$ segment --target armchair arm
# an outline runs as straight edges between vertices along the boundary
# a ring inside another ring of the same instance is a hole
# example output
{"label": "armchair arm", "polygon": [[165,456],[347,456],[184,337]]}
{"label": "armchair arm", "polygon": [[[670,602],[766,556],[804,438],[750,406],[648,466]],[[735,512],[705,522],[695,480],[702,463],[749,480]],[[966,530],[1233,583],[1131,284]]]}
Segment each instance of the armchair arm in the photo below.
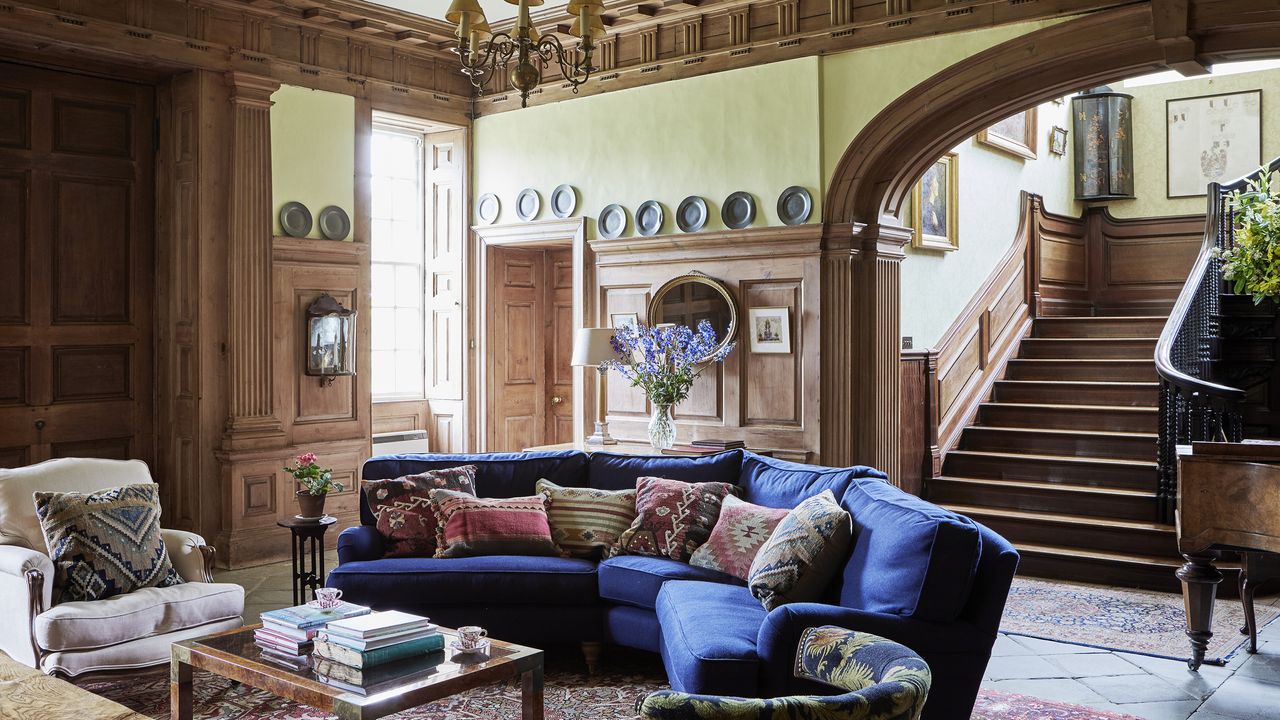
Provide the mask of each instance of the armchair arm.
{"label": "armchair arm", "polygon": [[358,525],[343,530],[337,540],[337,549],[339,565],[357,561],[374,560],[382,558],[385,551],[382,537],[375,527],[367,525]]}
{"label": "armchair arm", "polygon": [[214,548],[206,544],[203,537],[195,533],[170,529],[161,529],[161,535],[171,562],[174,568],[183,579],[189,582],[213,582],[212,572],[213,568]]}
{"label": "armchair arm", "polygon": [[38,667],[40,651],[34,639],[34,619],[52,605],[54,567],[50,558],[37,550],[10,545],[0,545],[0,616],[11,621],[0,625],[0,650],[29,666]]}

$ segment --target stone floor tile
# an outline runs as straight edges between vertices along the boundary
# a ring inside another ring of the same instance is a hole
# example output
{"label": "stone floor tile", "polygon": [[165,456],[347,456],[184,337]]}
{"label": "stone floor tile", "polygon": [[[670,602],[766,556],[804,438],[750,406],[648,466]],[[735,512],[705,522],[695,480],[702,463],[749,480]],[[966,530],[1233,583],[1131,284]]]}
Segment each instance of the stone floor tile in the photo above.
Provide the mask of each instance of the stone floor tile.
{"label": "stone floor tile", "polygon": [[1139,667],[1132,664],[1112,653],[1089,653],[1084,654],[1050,655],[1044,657],[1064,670],[1068,677],[1076,678],[1109,676],[1114,675],[1130,675],[1142,671]]}
{"label": "stone floor tile", "polygon": [[1040,655],[1057,654],[1088,653],[1106,652],[1105,650],[1081,645],[1039,639],[1015,635],[1009,635],[1018,643]]}
{"label": "stone floor tile", "polygon": [[1280,715],[1280,683],[1271,683],[1247,676],[1238,674],[1225,681],[1202,706],[1204,710],[1240,720],[1276,720]]}
{"label": "stone floor tile", "polygon": [[1020,644],[1012,638],[1004,634],[999,634],[997,638],[992,650],[992,656],[1018,656],[1035,655],[1034,651]]}
{"label": "stone floor tile", "polygon": [[[1261,646],[1258,654],[1247,657],[1238,670],[1237,674],[1272,682],[1280,682],[1280,647],[1274,644]],[[1276,713],[1280,716],[1280,708]]]}
{"label": "stone floor tile", "polygon": [[983,682],[983,688],[1034,697],[1057,702],[1082,704],[1105,703],[1105,699],[1079,681],[1067,678],[1060,678],[1042,679],[1014,679]]}
{"label": "stone floor tile", "polygon": [[1239,719],[1204,710],[1202,705],[1202,708],[1191,715],[1189,720],[1239,720]]}
{"label": "stone floor tile", "polygon": [[1058,666],[1041,657],[1033,656],[1005,656],[991,658],[988,663],[984,679],[997,680],[1041,678],[1061,678],[1067,674]]}
{"label": "stone floor tile", "polygon": [[1142,703],[1128,703],[1116,704],[1117,712],[1133,715],[1148,720],[1185,720],[1201,706],[1202,700],[1186,700],[1184,701],[1169,701]]}
{"label": "stone floor tile", "polygon": [[1197,699],[1194,695],[1155,676],[1146,673],[1142,674],[1085,678],[1079,680],[1109,701],[1117,703],[1138,703]]}

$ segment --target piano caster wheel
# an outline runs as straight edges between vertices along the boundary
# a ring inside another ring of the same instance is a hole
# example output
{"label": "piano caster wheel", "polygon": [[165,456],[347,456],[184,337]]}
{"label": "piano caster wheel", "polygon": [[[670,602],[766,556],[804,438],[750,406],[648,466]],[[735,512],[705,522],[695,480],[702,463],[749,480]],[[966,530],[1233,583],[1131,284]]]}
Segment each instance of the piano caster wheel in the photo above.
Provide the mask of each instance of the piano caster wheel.
{"label": "piano caster wheel", "polygon": [[1187,660],[1187,665],[1190,671],[1194,672],[1198,671],[1199,667],[1202,665],[1204,657],[1204,652],[1196,651],[1193,656]]}

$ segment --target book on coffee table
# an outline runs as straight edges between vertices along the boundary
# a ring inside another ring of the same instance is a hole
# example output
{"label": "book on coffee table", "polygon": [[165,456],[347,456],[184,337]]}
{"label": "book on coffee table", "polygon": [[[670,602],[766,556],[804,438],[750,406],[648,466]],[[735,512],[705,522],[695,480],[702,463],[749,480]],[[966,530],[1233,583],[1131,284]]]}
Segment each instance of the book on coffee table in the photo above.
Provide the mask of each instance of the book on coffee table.
{"label": "book on coffee table", "polygon": [[430,676],[438,671],[438,666],[445,660],[443,652],[436,652],[368,669],[360,669],[316,656],[311,657],[311,666],[318,680],[328,685],[347,691],[367,695],[376,694],[403,684],[415,682]]}
{"label": "book on coffee table", "polygon": [[444,649],[444,637],[437,632],[422,637],[375,649],[362,651],[346,647],[334,642],[324,633],[319,634],[314,642],[313,655],[358,669],[370,668],[408,658],[419,656]]}
{"label": "book on coffee table", "polygon": [[346,602],[342,602],[331,608],[320,608],[307,604],[265,612],[259,615],[264,624],[305,631],[319,628],[332,622],[370,614],[371,608]]}
{"label": "book on coffee table", "polygon": [[405,633],[413,630],[433,628],[428,618],[398,611],[382,611],[344,619],[336,619],[326,625],[325,629],[330,634],[364,640]]}

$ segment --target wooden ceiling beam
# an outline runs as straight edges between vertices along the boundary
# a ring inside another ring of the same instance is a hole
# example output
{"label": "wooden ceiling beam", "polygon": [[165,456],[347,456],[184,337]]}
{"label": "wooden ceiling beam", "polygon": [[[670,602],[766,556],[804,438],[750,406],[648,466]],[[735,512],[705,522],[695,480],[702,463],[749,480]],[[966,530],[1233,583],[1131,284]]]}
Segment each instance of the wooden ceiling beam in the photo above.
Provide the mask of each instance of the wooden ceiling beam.
{"label": "wooden ceiling beam", "polygon": [[1202,76],[1210,73],[1209,64],[1200,58],[1197,40],[1189,33],[1190,21],[1190,0],[1152,0],[1151,5],[1152,22],[1156,40],[1164,50],[1167,65],[1185,76]]}

